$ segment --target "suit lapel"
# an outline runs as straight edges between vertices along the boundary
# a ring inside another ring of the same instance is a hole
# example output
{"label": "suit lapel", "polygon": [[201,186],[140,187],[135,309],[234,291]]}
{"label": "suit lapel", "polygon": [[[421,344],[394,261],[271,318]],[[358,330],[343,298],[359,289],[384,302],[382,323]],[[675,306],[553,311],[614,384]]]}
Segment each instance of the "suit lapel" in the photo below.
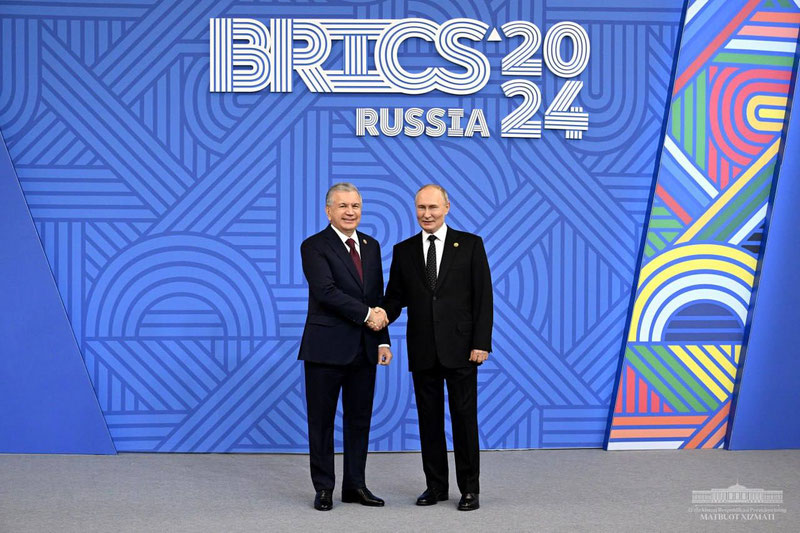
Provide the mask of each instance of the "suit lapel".
{"label": "suit lapel", "polygon": [[458,250],[458,249],[455,245],[458,241],[457,232],[451,228],[448,228],[443,249],[443,254],[437,278],[436,286],[437,291],[443,284],[454,257]]}
{"label": "suit lapel", "polygon": [[[360,241],[360,252],[362,271],[363,280],[362,281],[362,288],[366,289],[369,269],[368,267],[371,263],[371,258],[369,258],[369,255],[372,251],[371,247],[368,247],[367,240],[356,232]],[[352,258],[351,261],[352,264]]]}
{"label": "suit lapel", "polygon": [[[347,250],[346,247],[331,226],[328,226],[326,233],[326,238],[335,255],[339,257],[356,282],[363,288],[363,284],[361,279],[359,276],[354,263]],[[364,251],[362,247],[362,273],[364,270],[364,263],[363,261]]]}

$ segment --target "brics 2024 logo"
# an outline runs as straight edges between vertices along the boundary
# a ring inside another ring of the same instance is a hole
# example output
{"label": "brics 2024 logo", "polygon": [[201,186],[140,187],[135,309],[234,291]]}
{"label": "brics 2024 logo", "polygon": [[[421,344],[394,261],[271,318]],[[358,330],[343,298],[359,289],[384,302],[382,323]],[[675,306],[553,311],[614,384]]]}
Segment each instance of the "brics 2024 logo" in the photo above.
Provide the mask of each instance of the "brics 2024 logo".
{"label": "brics 2024 logo", "polygon": [[[246,18],[211,18],[210,23],[210,92],[255,92],[266,90],[276,93],[293,92],[293,71],[297,73],[309,91],[323,93],[385,93],[420,95],[436,90],[455,95],[468,95],[480,91],[489,81],[491,68],[487,56],[468,45],[466,41],[501,41],[499,33],[481,21],[464,18],[453,19],[440,24],[420,18],[367,20],[355,19],[271,19],[268,26],[258,20]],[[575,22],[565,21],[552,25],[543,36],[539,27],[529,21],[511,21],[500,27],[505,38],[522,37],[522,42],[501,60],[501,75],[514,77],[501,85],[505,97],[522,96],[522,104],[501,119],[501,137],[541,138],[543,129],[563,130],[567,139],[581,139],[590,119],[581,106],[574,104],[584,83],[575,79],[588,65],[591,49],[587,31]],[[491,136],[483,111],[475,108],[469,112],[466,125],[462,127],[465,109],[393,108],[393,124],[388,109],[358,108],[356,112],[356,135],[421,136]],[[414,38],[431,42],[440,57],[457,68],[432,65],[414,73],[401,65],[398,55],[404,42]],[[552,75],[566,80],[544,113],[544,124],[536,117],[543,100],[539,85],[526,78],[542,78],[543,64]],[[334,41],[342,41],[342,62],[334,69],[325,66],[331,54]],[[449,128],[443,119],[446,115],[450,122]],[[572,47],[562,46],[568,39]],[[535,57],[541,49],[543,58]]]}

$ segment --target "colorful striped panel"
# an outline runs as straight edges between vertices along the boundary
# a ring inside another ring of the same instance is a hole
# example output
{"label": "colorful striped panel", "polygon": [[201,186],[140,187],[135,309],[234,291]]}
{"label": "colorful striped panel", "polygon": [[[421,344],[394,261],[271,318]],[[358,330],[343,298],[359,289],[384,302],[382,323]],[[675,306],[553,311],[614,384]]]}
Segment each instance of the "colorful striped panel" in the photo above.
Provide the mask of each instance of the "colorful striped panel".
{"label": "colorful striped panel", "polygon": [[715,448],[724,446],[732,392],[735,384],[747,316],[750,309],[769,198],[779,156],[800,27],[800,10],[797,3],[771,0],[695,1],[688,6],[671,104],[637,286],[608,435],[607,449]]}

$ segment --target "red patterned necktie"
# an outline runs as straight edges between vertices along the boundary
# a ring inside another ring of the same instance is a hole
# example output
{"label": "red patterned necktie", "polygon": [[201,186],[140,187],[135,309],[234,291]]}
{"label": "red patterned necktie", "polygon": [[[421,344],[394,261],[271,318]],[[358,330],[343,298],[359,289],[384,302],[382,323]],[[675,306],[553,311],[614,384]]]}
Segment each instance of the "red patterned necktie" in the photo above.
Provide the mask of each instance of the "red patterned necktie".
{"label": "red patterned necktie", "polygon": [[355,247],[354,239],[350,238],[345,241],[350,250],[350,255],[353,262],[355,266],[361,280],[363,283],[363,275],[361,259]]}

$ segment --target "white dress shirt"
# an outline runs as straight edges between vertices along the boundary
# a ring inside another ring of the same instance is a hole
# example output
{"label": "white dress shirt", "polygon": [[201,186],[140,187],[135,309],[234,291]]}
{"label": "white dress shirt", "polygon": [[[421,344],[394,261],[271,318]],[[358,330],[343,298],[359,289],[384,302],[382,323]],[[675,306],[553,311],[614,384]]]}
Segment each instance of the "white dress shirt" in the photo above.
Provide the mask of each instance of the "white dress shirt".
{"label": "white dress shirt", "polygon": [[346,249],[349,255],[350,249],[346,242],[347,240],[352,238],[355,243],[355,248],[360,258],[361,257],[360,248],[360,241],[357,233],[354,229],[353,236],[349,237],[337,228],[331,224],[331,228],[334,230],[341,240]]}
{"label": "white dress shirt", "polygon": [[[434,242],[436,255],[436,272],[438,277],[438,275],[442,259],[447,231],[447,226],[443,223],[441,227],[435,232],[432,234],[437,237]],[[431,234],[423,230],[422,233],[423,259],[424,264],[427,265],[427,259],[428,249],[430,245],[428,238]]]}

